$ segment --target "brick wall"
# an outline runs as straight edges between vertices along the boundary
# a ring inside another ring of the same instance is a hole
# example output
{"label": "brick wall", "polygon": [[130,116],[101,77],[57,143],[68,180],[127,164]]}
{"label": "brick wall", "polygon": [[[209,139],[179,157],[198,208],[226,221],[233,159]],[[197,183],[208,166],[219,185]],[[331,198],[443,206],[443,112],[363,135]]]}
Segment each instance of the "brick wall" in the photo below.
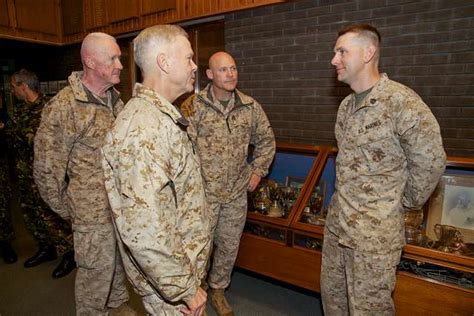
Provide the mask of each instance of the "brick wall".
{"label": "brick wall", "polygon": [[338,1],[320,0],[301,0],[227,15],[225,25],[226,49],[234,55],[239,65],[241,89],[254,97],[262,103],[274,128],[278,140],[291,142],[335,145],[334,126],[338,104],[351,91],[347,86],[338,82],[330,62],[337,31],[347,24],[364,22],[375,25],[382,34],[382,54],[380,70],[387,73],[391,78],[409,86],[422,96],[437,118],[441,127],[445,147],[449,155],[474,156],[474,4],[470,1],[448,0],[423,1],[383,0]]}

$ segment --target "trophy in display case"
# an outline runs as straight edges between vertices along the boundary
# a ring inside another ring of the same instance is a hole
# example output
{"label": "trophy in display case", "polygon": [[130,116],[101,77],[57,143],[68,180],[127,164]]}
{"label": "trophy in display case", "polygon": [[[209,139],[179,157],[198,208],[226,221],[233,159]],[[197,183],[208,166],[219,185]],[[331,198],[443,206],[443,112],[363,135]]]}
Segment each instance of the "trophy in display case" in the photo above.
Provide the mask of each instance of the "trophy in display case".
{"label": "trophy in display case", "polygon": [[456,229],[456,227],[449,225],[436,224],[434,228],[435,233],[438,239],[436,247],[439,250],[445,252],[455,252],[460,250],[464,245],[460,231]]}
{"label": "trophy in display case", "polygon": [[297,198],[299,191],[297,188],[282,185],[275,181],[266,179],[263,179],[255,191],[249,194],[249,208],[254,211],[267,216],[272,217],[286,218],[289,214]]}
{"label": "trophy in display case", "polygon": [[324,198],[324,182],[320,181],[319,185],[315,187],[310,197],[308,202],[303,211],[302,222],[303,222],[315,225],[324,225],[325,222],[326,212],[323,206]]}
{"label": "trophy in display case", "polygon": [[412,210],[407,210],[404,215],[405,227],[405,239],[408,244],[412,244],[419,245],[422,241],[422,231],[421,226],[423,222],[423,209],[414,209]]}

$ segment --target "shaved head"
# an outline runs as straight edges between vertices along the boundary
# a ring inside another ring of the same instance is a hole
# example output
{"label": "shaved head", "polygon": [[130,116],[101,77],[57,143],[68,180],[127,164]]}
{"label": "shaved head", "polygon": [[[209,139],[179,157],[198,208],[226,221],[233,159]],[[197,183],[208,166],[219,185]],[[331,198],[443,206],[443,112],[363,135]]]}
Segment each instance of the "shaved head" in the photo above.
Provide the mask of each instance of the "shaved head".
{"label": "shaved head", "polygon": [[120,83],[120,73],[123,68],[120,60],[121,56],[121,51],[114,37],[104,33],[97,32],[88,34],[83,40],[81,48],[81,59],[83,66],[83,83],[92,91],[102,96],[105,92],[108,89],[114,85]]}
{"label": "shaved head", "polygon": [[222,60],[227,60],[234,64],[235,64],[235,62],[232,56],[226,52],[221,51],[213,54],[209,59],[209,68],[211,69],[215,69],[219,65]]}
{"label": "shaved head", "polygon": [[212,90],[217,98],[220,100],[228,100],[232,95],[238,83],[238,73],[236,63],[233,57],[228,53],[223,51],[219,51],[210,56],[209,63],[209,67],[206,71],[208,79],[212,80]]}
{"label": "shaved head", "polygon": [[87,58],[91,56],[95,56],[106,53],[108,45],[112,42],[116,43],[115,38],[105,33],[95,32],[96,33],[91,33],[87,35],[84,39],[82,43],[81,50],[81,60],[83,64]]}

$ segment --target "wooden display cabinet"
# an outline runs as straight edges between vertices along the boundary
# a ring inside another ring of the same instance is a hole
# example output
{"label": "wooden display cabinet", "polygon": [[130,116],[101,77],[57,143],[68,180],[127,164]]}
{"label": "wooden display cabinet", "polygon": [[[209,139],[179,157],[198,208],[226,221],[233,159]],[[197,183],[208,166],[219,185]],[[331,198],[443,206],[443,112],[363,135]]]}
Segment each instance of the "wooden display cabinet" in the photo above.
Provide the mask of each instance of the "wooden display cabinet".
{"label": "wooden display cabinet", "polygon": [[[320,266],[320,257],[313,251],[309,251],[300,247],[293,247],[294,237],[294,231],[290,228],[293,218],[301,206],[307,190],[312,182],[313,175],[320,172],[322,161],[326,159],[327,148],[323,147],[282,143],[277,143],[277,149],[274,161],[270,169],[269,174],[261,183],[254,194],[249,194],[249,209],[247,217],[247,221],[241,241],[239,253],[236,265],[245,269],[309,289],[320,290],[314,286],[319,284],[319,274],[305,273]],[[287,204],[284,217],[274,217],[263,215],[264,211],[257,206],[260,192],[262,185],[267,180],[278,183],[280,188],[289,188],[298,189],[294,197],[290,198],[293,202],[280,204],[284,209]]]}
{"label": "wooden display cabinet", "polygon": [[[325,212],[334,189],[337,148],[278,143],[277,148],[277,155],[267,178],[281,180],[283,176],[274,174],[283,171],[287,177],[292,178],[292,167],[285,167],[280,164],[288,163],[298,165],[302,157],[312,157],[313,164],[305,178],[298,196],[289,213],[283,218],[275,218],[256,212],[252,208],[250,199],[246,227],[242,237],[236,266],[316,292],[320,291],[321,250],[323,241]],[[437,239],[427,242],[425,237],[425,243],[419,245],[409,244],[405,246],[402,256],[402,262],[397,273],[397,284],[393,295],[398,315],[474,315],[474,257],[472,253],[456,254],[439,250]],[[459,188],[447,186],[460,184],[465,186],[474,208],[474,159],[454,157],[449,157],[446,171],[439,186],[426,205],[422,230],[424,234],[432,235],[433,221],[444,224],[439,214],[449,203],[439,203],[440,186],[444,183],[441,195],[444,199],[458,192]],[[461,230],[468,237],[467,245],[473,246],[474,227],[470,230],[470,218]],[[280,159],[287,154],[296,161]],[[459,183],[450,181],[452,176],[460,178]]]}

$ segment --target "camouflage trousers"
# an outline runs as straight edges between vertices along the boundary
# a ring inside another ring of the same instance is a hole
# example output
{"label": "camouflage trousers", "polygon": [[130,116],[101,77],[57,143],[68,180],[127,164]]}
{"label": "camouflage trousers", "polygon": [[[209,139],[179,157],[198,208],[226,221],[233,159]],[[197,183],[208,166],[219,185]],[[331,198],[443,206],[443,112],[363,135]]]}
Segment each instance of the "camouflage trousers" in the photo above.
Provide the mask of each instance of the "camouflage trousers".
{"label": "camouflage trousers", "polygon": [[208,202],[208,206],[213,217],[211,223],[214,232],[213,247],[213,253],[210,260],[212,261],[208,279],[209,286],[214,289],[223,289],[227,288],[231,280],[231,275],[238,252],[240,241],[245,224],[247,212],[247,193],[245,190],[238,198],[228,203]]}
{"label": "camouflage trousers", "polygon": [[130,299],[126,285],[126,277],[121,258],[119,253],[112,223],[109,224],[81,225],[74,225],[74,232],[75,258],[77,265],[77,270],[75,282],[75,292],[76,314],[85,316],[108,315],[110,309],[117,308]]}
{"label": "camouflage trousers", "polygon": [[184,314],[179,310],[186,307],[185,305],[179,303],[173,304],[169,304],[169,302],[164,301],[159,295],[154,294],[145,296],[142,297],[142,302],[145,309],[148,315],[159,316],[181,316]]}
{"label": "camouflage trousers", "polygon": [[[37,242],[40,248],[51,246],[55,247],[59,255],[73,250],[73,241],[71,224],[52,211],[42,199],[35,185],[31,168],[18,168],[17,172],[18,178],[18,186],[23,218],[27,229],[33,236]],[[21,162],[16,163],[20,164]]]}
{"label": "camouflage trousers", "polygon": [[391,295],[394,289],[396,280],[396,268],[400,259],[401,251],[384,254],[376,254],[357,251],[339,244],[337,236],[325,229],[322,256],[321,279],[321,294],[325,316],[342,315],[396,315]]}
{"label": "camouflage trousers", "polygon": [[11,195],[9,184],[8,169],[8,165],[6,159],[0,159],[0,241],[10,241],[14,239],[14,232],[12,224],[11,213],[9,207],[9,203]]}

